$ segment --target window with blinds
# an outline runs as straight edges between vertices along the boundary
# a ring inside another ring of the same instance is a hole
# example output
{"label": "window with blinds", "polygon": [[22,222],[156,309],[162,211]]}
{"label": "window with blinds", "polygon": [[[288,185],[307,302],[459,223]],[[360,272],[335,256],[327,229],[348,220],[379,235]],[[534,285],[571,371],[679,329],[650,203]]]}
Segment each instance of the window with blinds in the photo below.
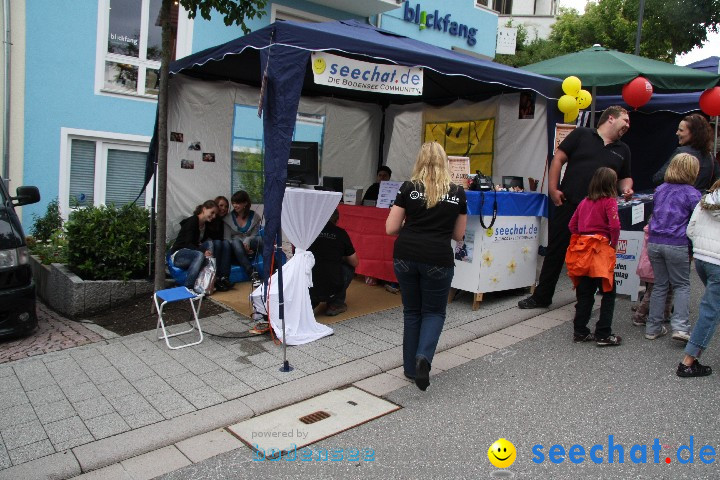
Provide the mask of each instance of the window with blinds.
{"label": "window with blinds", "polygon": [[147,148],[134,145],[120,145],[99,140],[71,139],[70,158],[69,207],[78,207],[113,203],[117,207],[134,202],[141,206],[146,205],[146,191],[140,193],[143,187],[147,154]]}

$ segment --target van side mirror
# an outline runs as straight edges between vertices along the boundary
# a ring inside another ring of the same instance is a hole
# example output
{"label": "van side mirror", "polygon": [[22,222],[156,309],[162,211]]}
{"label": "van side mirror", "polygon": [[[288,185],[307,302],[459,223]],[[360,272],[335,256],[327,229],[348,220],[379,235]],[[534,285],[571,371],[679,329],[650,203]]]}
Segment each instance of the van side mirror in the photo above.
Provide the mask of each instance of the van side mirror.
{"label": "van side mirror", "polygon": [[34,186],[21,186],[16,189],[17,196],[11,198],[14,206],[20,206],[39,202],[41,198],[40,193],[38,188]]}

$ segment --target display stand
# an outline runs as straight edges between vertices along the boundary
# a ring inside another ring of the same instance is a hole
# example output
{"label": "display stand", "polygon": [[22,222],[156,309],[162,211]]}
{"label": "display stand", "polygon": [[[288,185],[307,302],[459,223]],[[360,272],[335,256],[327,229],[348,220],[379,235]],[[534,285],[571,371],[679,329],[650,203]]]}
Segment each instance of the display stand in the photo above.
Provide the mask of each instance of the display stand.
{"label": "display stand", "polygon": [[640,281],[636,271],[644,240],[644,234],[643,229],[652,213],[653,205],[652,197],[634,198],[631,202],[619,205],[618,211],[621,224],[621,228],[616,255],[615,280],[616,294],[629,295],[632,301],[637,301],[639,293]]}
{"label": "display stand", "polygon": [[[457,289],[473,293],[473,311],[478,309],[484,293],[534,286],[536,271],[541,217],[547,217],[547,196],[537,193],[485,192],[467,191],[468,219],[464,242],[452,243],[455,250],[455,273],[449,302],[454,298]],[[491,227],[495,195],[497,195],[497,217]],[[483,228],[480,222],[480,213],[483,217],[483,223],[489,228]]]}

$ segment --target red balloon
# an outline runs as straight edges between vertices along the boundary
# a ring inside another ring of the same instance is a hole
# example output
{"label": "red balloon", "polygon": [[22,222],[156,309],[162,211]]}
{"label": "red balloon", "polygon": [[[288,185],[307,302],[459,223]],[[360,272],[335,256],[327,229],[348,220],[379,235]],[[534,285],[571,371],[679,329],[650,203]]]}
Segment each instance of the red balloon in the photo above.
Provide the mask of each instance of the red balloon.
{"label": "red balloon", "polygon": [[701,95],[699,101],[700,107],[702,111],[708,115],[715,116],[720,115],[720,87],[718,86],[705,90]]}
{"label": "red balloon", "polygon": [[643,77],[638,76],[623,86],[622,93],[622,97],[627,104],[635,108],[638,108],[646,104],[650,99],[653,93],[653,88],[650,82]]}

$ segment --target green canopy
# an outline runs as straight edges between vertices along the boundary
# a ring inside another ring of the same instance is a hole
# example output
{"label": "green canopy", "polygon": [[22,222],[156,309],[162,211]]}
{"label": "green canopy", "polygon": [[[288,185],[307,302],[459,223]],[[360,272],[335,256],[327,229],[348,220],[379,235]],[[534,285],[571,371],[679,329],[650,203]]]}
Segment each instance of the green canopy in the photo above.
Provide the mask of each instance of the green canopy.
{"label": "green canopy", "polygon": [[623,85],[641,75],[651,82],[655,92],[699,91],[715,86],[720,79],[720,75],[649,59],[644,57],[623,53],[596,45],[591,48],[521,67],[531,72],[563,79],[572,75],[579,77],[584,88],[596,86],[598,94],[620,94]]}

